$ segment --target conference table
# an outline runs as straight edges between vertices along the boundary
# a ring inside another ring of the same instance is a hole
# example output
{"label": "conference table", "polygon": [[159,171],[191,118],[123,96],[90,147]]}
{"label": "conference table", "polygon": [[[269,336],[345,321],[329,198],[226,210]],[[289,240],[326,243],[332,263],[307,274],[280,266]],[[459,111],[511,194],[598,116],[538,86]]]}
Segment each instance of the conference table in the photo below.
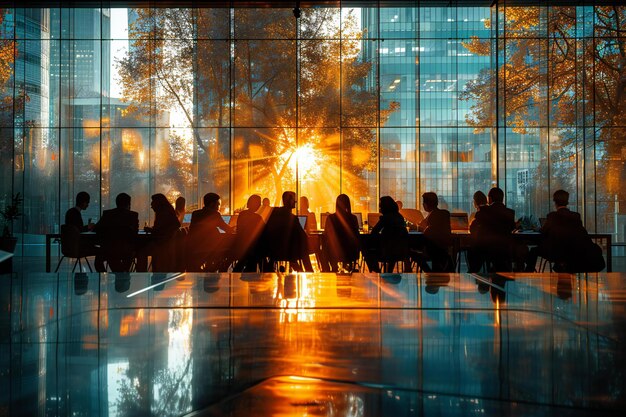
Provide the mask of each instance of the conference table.
{"label": "conference table", "polygon": [[[612,235],[607,233],[590,233],[589,235],[592,240],[601,247],[606,261],[606,272],[612,272]],[[471,236],[468,231],[453,231],[453,258],[456,259],[456,255],[470,246]],[[514,232],[512,235],[515,240],[526,244],[530,246],[538,245],[541,238],[541,233],[534,231]],[[46,234],[46,272],[50,272],[51,268],[51,246],[53,241],[60,242],[61,234],[59,233]],[[409,245],[412,247],[418,247],[423,245],[423,232],[409,231]],[[320,246],[322,230],[318,230],[309,234],[309,239],[315,241],[310,243],[310,247],[316,244]],[[363,232],[360,236],[362,244],[366,247],[373,235]],[[150,234],[140,230],[138,234],[138,239],[150,239]],[[95,232],[84,232],[81,236],[96,238]]]}
{"label": "conference table", "polygon": [[[601,233],[588,233],[593,242],[599,245],[602,249],[606,262],[606,272],[612,272],[612,235]],[[459,263],[456,262],[457,256],[461,251],[466,250],[471,246],[471,235],[468,231],[462,230],[452,231],[452,256],[455,261],[456,269],[459,270]],[[537,231],[517,231],[512,234],[514,241],[525,244],[528,246],[538,246],[541,240],[541,233]],[[424,246],[424,233],[416,231],[409,231],[409,248],[419,248]],[[373,235],[366,233],[361,233],[360,240],[363,248],[371,248],[373,244],[372,241]]]}
{"label": "conference table", "polygon": [[[51,272],[51,251],[52,241],[60,243],[61,239],[61,233],[51,233],[46,235],[45,242],[46,272]],[[152,239],[152,236],[150,233],[143,230],[139,230],[137,237],[138,241],[141,242]],[[97,236],[95,232],[84,232],[80,234],[82,239],[97,241]]]}

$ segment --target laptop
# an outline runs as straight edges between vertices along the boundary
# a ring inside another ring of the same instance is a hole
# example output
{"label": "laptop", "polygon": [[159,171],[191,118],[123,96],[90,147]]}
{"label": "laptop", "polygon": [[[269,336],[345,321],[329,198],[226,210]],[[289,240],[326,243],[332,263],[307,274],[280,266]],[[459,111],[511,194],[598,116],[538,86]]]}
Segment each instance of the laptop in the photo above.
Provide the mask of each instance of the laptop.
{"label": "laptop", "polygon": [[362,213],[360,212],[355,212],[357,213],[353,213],[356,217],[358,222],[358,226],[359,230],[362,230],[363,228],[363,220]]}
{"label": "laptop", "polygon": [[192,213],[185,213],[185,214],[183,218],[183,225],[186,225],[190,224],[191,221]]}
{"label": "laptop", "polygon": [[467,213],[450,213],[450,223],[452,231],[467,231],[469,227],[469,221]]}
{"label": "laptop", "polygon": [[306,220],[307,222],[308,216],[306,215],[297,215],[299,223],[303,230],[305,230]]}
{"label": "laptop", "polygon": [[320,229],[325,229],[325,225],[328,217],[330,213],[326,213],[328,212],[324,213],[321,213],[320,216]]}
{"label": "laptop", "polygon": [[373,213],[369,212],[367,216],[368,225],[370,230],[377,224],[381,216],[381,214],[379,213]]}

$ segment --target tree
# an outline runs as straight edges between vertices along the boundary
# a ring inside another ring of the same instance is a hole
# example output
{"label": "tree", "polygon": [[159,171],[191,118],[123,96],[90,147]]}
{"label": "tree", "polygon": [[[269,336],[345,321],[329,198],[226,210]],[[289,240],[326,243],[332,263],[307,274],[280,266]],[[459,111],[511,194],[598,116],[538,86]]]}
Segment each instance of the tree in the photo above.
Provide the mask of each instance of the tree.
{"label": "tree", "polygon": [[[0,9],[0,125],[9,126],[13,123],[9,121],[13,114],[13,98],[11,81],[13,76],[16,48],[16,44],[13,38],[12,28],[8,26],[5,21],[10,9]],[[2,123],[4,120],[8,124]]]}
{"label": "tree", "polygon": [[[607,175],[597,175],[599,193],[617,194],[620,200],[626,199],[626,168],[624,164],[626,124],[626,8],[618,6],[600,6],[582,9],[573,7],[505,7],[500,9],[507,37],[498,44],[504,46],[504,61],[499,67],[483,70],[477,79],[469,82],[460,98],[475,102],[465,120],[478,131],[496,124],[496,95],[504,98],[503,115],[515,133],[527,133],[529,128],[549,125],[558,135],[558,140],[549,139],[552,148],[550,157],[553,163],[552,178],[575,187],[573,171],[577,165],[572,160],[576,155],[577,126],[595,127],[596,153],[600,168],[604,168]],[[488,40],[473,39],[463,45],[471,52],[480,55],[488,55],[492,53]],[[587,23],[594,18],[593,31],[580,38],[581,30],[589,30],[581,22]],[[538,168],[539,172],[545,171],[545,160]]]}
{"label": "tree", "polygon": [[[215,186],[229,180],[230,155],[234,158],[235,168],[246,168],[255,192],[274,195],[277,201],[284,189],[293,187],[294,169],[293,159],[297,158],[299,149],[308,148],[321,159],[339,154],[340,142],[338,138],[341,127],[376,126],[377,94],[366,89],[365,81],[372,65],[359,59],[361,35],[354,16],[343,17],[341,32],[338,23],[341,13],[337,8],[302,9],[302,17],[296,21],[289,9],[174,9],[136,10],[137,17],[130,26],[131,47],[127,56],[119,62],[125,97],[134,104],[128,110],[137,114],[149,115],[175,108],[183,114],[191,130],[198,155],[198,165],[208,167],[213,173],[210,182]],[[366,157],[347,159],[343,168],[358,177],[363,170],[374,165],[375,134],[372,129],[346,129],[343,135],[343,145],[366,149]],[[395,103],[381,113],[381,123],[398,107]],[[230,149],[230,127],[235,127]],[[229,32],[232,23],[236,40]]]}

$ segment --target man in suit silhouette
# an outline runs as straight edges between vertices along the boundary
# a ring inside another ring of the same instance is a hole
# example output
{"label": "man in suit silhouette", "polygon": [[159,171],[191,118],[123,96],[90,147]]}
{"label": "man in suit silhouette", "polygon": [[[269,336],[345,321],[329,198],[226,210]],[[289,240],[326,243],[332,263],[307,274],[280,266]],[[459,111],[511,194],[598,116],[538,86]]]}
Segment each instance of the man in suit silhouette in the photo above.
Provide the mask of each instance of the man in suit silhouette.
{"label": "man in suit silhouette", "polygon": [[189,232],[187,245],[189,257],[188,260],[188,270],[195,271],[205,270],[210,271],[216,271],[225,266],[227,251],[224,245],[223,234],[230,234],[234,233],[234,229],[224,222],[220,212],[221,202],[221,198],[218,194],[210,192],[204,195],[203,199],[204,207],[193,212],[189,228]]}
{"label": "man in suit silhouette", "polygon": [[308,249],[307,236],[304,230],[300,225],[298,219],[292,212],[296,205],[296,193],[291,191],[287,191],[282,194],[283,207],[277,207],[273,209],[268,219],[262,238],[263,246],[272,264],[276,261],[281,261],[286,260],[290,261],[290,266],[297,271],[302,269],[299,264],[301,261],[305,270],[312,272],[312,267],[308,258]]}
{"label": "man in suit silhouette", "polygon": [[239,260],[233,269],[234,272],[256,272],[256,267],[261,263],[261,256],[258,246],[258,242],[264,228],[265,224],[262,217],[257,212],[261,206],[261,196],[254,194],[247,200],[247,209],[239,213],[237,224],[237,230],[234,247],[235,257]]}
{"label": "man in suit silhouette", "polygon": [[541,229],[542,241],[538,248],[533,248],[529,255],[526,269],[530,272],[534,270],[538,254],[554,263],[555,272],[593,272],[603,270],[605,265],[600,248],[592,242],[584,227],[579,213],[571,211],[567,208],[569,201],[569,193],[563,190],[558,190],[552,195],[556,210],[548,214],[546,220]]}
{"label": "man in suit silhouette", "polygon": [[511,234],[515,228],[515,211],[506,207],[504,203],[504,192],[499,187],[493,187],[488,193],[488,201],[489,205],[481,208],[476,214],[470,230],[474,239],[475,250],[472,255],[471,265],[481,265],[483,261],[487,261],[489,270],[502,271],[510,271],[512,268],[512,262],[513,242]]}
{"label": "man in suit silhouette", "polygon": [[[428,214],[418,226],[418,230],[424,232],[426,257],[431,259],[432,263],[432,271],[439,272],[451,272],[453,268],[448,249],[452,242],[452,238],[450,220],[450,214],[448,210],[438,208],[439,201],[436,193],[432,192],[427,192],[422,195],[423,201],[423,208]],[[428,266],[424,262],[420,262],[420,266],[424,271],[428,271]]]}
{"label": "man in suit silhouette", "polygon": [[134,257],[136,240],[139,226],[138,213],[130,210],[131,206],[131,196],[125,193],[119,193],[116,198],[116,208],[104,211],[100,220],[95,226],[95,231],[101,243],[101,253],[96,256],[95,266],[98,271],[104,271],[103,258],[108,262],[109,266],[113,272],[125,272],[129,271]]}

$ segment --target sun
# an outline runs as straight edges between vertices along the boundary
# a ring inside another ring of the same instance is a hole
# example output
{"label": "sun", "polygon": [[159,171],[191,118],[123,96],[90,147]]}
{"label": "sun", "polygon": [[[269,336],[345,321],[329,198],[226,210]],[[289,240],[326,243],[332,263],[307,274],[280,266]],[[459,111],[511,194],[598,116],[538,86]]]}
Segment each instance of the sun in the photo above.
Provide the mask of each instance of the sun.
{"label": "sun", "polygon": [[297,168],[300,176],[305,176],[313,174],[315,171],[320,169],[321,157],[311,144],[306,144],[297,148],[291,153],[286,155],[287,157],[291,154],[291,158],[289,161],[290,168],[294,170]]}

